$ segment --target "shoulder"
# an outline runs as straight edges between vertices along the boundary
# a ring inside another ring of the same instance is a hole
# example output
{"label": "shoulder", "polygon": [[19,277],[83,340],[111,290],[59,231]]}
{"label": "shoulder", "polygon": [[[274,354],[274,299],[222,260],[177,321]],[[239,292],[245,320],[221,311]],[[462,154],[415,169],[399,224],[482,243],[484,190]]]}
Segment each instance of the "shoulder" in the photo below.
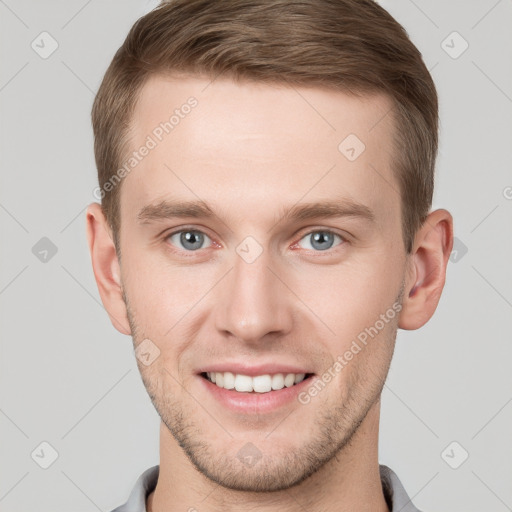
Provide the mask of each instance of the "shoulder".
{"label": "shoulder", "polygon": [[395,472],[387,466],[383,464],[379,465],[381,479],[383,490],[390,512],[422,512],[414,506],[403,485]]}
{"label": "shoulder", "polygon": [[146,497],[155,489],[159,473],[159,464],[144,471],[138,478],[126,503],[114,509],[112,512],[146,512]]}

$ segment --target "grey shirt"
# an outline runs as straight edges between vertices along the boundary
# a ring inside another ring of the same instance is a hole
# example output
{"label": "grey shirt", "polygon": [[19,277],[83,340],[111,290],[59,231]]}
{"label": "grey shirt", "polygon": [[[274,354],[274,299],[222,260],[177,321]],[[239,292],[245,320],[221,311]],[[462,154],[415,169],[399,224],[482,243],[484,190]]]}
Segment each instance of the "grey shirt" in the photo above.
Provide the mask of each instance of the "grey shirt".
{"label": "grey shirt", "polygon": [[[383,490],[388,507],[391,512],[420,512],[412,503],[398,477],[390,468],[384,465],[380,465],[379,468]],[[111,512],[147,512],[145,505],[147,496],[155,489],[157,483],[159,471],[159,464],[148,469],[140,475],[126,503],[116,508]]]}

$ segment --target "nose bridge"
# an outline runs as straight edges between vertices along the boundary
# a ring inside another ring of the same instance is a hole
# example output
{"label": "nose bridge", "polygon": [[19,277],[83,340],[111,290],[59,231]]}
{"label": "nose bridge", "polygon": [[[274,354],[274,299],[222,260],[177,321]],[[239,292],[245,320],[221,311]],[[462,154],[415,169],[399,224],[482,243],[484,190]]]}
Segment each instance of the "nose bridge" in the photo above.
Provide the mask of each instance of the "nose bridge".
{"label": "nose bridge", "polygon": [[256,342],[270,333],[278,333],[282,334],[290,330],[292,318],[290,296],[286,292],[286,288],[268,267],[273,267],[269,251],[254,243],[254,240],[247,239],[237,247],[236,252],[233,256],[233,269],[229,273],[222,289],[220,300],[216,305],[217,311],[216,316],[217,328],[225,334],[230,333],[237,338],[249,342]]}

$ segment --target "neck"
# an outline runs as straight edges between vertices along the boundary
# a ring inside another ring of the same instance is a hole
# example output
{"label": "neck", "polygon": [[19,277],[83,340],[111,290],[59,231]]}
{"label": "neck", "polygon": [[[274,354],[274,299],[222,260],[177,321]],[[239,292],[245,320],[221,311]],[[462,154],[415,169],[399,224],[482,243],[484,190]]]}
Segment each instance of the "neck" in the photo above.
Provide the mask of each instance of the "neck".
{"label": "neck", "polygon": [[148,512],[172,512],[176,511],[225,512],[256,509],[262,512],[290,512],[300,510],[311,512],[332,512],[342,510],[357,512],[371,510],[375,512],[389,512],[382,489],[379,470],[378,455],[378,440],[380,400],[371,409],[349,443],[332,459],[315,473],[299,484],[286,490],[263,493],[237,491],[225,488],[213,482],[199,472],[192,464],[164,424],[160,425],[160,470],[156,489],[148,498],[146,506]]}

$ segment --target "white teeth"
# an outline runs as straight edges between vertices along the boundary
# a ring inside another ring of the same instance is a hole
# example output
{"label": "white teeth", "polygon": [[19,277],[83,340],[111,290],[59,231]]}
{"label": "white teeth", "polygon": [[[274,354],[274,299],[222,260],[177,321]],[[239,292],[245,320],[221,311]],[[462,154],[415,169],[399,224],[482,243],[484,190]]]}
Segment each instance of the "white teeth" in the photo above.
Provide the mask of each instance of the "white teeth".
{"label": "white teeth", "polygon": [[285,378],[284,379],[284,383],[286,387],[290,387],[294,384],[295,380],[295,375],[293,374],[287,374]]}
{"label": "white teeth", "polygon": [[235,389],[240,392],[252,392],[253,390],[253,380],[250,376],[240,375],[242,374],[237,374],[235,378]]}
{"label": "white teeth", "polygon": [[235,376],[233,373],[229,372],[224,372],[224,383],[223,387],[226,389],[233,389],[235,386]]}
{"label": "white teeth", "polygon": [[255,392],[263,393],[271,391],[272,387],[272,380],[271,375],[265,375],[257,376],[253,378],[253,388]]}
{"label": "white teeth", "polygon": [[250,392],[265,393],[274,390],[279,390],[285,387],[290,387],[303,381],[305,377],[306,373],[294,374],[293,373],[285,374],[279,373],[274,375],[266,374],[253,377],[240,374],[235,374],[231,372],[207,372],[208,379],[219,387],[224,388],[229,390],[234,389],[239,392]]}
{"label": "white teeth", "polygon": [[305,374],[303,373],[299,374],[296,374],[295,376],[294,383],[296,384],[301,382],[305,378]]}
{"label": "white teeth", "polygon": [[277,374],[273,375],[272,380],[272,389],[277,390],[284,388],[284,378],[283,374],[278,373],[280,374]]}

